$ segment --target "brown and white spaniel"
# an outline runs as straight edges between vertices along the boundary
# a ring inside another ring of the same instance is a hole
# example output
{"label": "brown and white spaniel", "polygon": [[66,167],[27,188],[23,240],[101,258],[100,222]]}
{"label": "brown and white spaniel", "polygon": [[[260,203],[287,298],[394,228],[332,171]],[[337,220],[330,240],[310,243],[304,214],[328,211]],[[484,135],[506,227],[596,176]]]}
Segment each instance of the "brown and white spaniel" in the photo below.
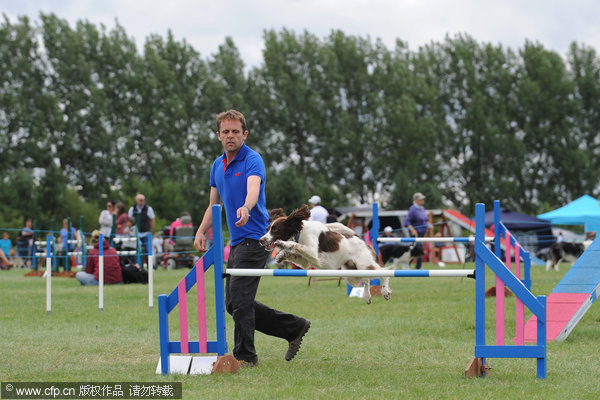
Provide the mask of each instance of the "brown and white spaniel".
{"label": "brown and white spaniel", "polygon": [[[340,223],[332,223],[326,224],[316,221],[309,221],[310,213],[308,206],[304,205],[287,216],[278,216],[269,226],[267,232],[259,241],[268,250],[279,249],[276,259],[278,264],[288,261],[306,268],[314,267],[318,269],[371,270],[385,269],[379,265],[375,252],[349,228]],[[364,285],[363,297],[367,304],[371,303],[369,278],[353,277],[346,279],[351,286],[359,286],[362,281]],[[386,301],[390,299],[392,292],[389,286],[389,277],[382,278],[382,294]]]}

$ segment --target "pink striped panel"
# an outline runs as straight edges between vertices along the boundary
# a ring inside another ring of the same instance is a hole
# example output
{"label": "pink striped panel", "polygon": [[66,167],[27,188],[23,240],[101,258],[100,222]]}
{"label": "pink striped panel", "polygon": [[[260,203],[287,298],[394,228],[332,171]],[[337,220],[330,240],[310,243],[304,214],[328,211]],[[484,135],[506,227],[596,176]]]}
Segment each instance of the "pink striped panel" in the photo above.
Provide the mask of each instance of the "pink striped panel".
{"label": "pink striped panel", "polygon": [[189,353],[189,343],[188,324],[187,301],[186,285],[186,281],[185,276],[178,284],[179,313],[180,331],[181,353]]}
{"label": "pink striped panel", "polygon": [[[505,345],[505,338],[504,340],[505,333],[505,297],[504,293],[505,287],[504,282],[500,280],[500,278],[496,277],[496,345]],[[510,259],[510,247],[511,246],[506,247],[506,240],[507,238],[510,245],[510,237],[506,231],[505,233],[505,254],[506,258]]]}
{"label": "pink striped panel", "polygon": [[[516,301],[516,318],[515,345],[524,345],[524,305],[522,301],[517,298]],[[520,247],[518,243],[515,246],[515,274],[518,279],[521,279],[521,268],[520,251]]]}
{"label": "pink striped panel", "polygon": [[207,353],[207,338],[206,315],[205,292],[204,260],[202,256],[196,264],[196,276],[197,298],[198,320],[199,351],[199,353]]}
{"label": "pink striped panel", "polygon": [[504,284],[504,283],[500,278],[496,277],[496,345],[504,345],[504,335],[505,331],[504,327],[505,313]]}

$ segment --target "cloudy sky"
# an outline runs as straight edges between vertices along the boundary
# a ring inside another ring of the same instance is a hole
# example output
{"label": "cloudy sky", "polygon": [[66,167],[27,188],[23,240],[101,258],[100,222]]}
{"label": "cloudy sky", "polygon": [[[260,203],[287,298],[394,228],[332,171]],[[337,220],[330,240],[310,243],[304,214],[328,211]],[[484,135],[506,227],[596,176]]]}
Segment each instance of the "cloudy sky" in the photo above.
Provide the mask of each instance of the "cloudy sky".
{"label": "cloudy sky", "polygon": [[586,44],[600,51],[600,1],[596,0],[335,0],[230,0],[226,1],[208,0],[0,0],[0,11],[13,21],[22,14],[38,21],[39,12],[51,12],[73,24],[78,20],[85,19],[96,24],[102,23],[110,30],[117,20],[135,40],[139,49],[148,35],[154,32],[164,37],[170,28],[177,40],[185,39],[206,58],[215,53],[226,36],[231,36],[240,50],[246,64],[250,66],[261,64],[263,43],[262,36],[265,29],[279,30],[284,27],[299,33],[305,30],[324,38],[334,29],[340,29],[346,34],[380,39],[391,49],[397,39],[403,39],[413,50],[432,41],[442,41],[447,34],[468,33],[480,42],[500,43],[514,49],[521,48],[526,40],[536,41],[564,56],[573,41]]}

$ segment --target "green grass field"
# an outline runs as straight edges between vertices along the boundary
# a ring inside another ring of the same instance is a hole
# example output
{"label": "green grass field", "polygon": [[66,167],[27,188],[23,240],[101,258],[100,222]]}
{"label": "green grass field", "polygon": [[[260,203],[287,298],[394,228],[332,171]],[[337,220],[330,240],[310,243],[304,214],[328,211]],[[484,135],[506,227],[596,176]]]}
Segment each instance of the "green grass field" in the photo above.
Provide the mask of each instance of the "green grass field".
{"label": "green grass field", "polygon": [[[163,376],[155,374],[159,353],[157,310],[148,310],[147,285],[106,286],[104,313],[98,312],[98,287],[82,287],[72,278],[53,278],[52,315],[45,314],[45,280],[23,276],[26,270],[0,271],[0,381],[140,381],[182,381],[184,399],[433,399],[437,398],[468,399],[532,399],[597,398],[600,394],[600,306],[594,305],[564,343],[549,343],[547,380],[536,380],[536,362],[532,359],[490,359],[493,375],[485,379],[464,379],[464,368],[473,356],[475,329],[474,280],[458,278],[422,278],[392,279],[393,298],[388,302],[377,296],[369,307],[362,300],[346,297],[345,282],[337,288],[337,281],[321,281],[309,288],[307,278],[262,278],[257,299],[269,305],[311,319],[312,326],[296,358],[290,362],[283,360],[288,342],[256,333],[256,343],[260,366],[227,376]],[[533,267],[533,294],[548,294],[569,268],[563,263],[560,272],[544,272],[543,267]],[[155,274],[155,295],[169,293],[188,270],[161,271]],[[488,343],[494,343],[494,299],[487,299]],[[233,334],[231,317],[227,316],[227,337],[231,351]],[[514,319],[514,296],[507,299],[508,315]],[[512,342],[515,327],[512,323],[507,329],[506,343]],[[178,340],[175,319],[171,319],[171,339]],[[209,340],[215,340],[213,316],[209,321]],[[214,288],[210,277],[207,289],[210,298]],[[197,334],[190,328],[190,340],[197,340]],[[494,285],[488,272],[489,286]]]}

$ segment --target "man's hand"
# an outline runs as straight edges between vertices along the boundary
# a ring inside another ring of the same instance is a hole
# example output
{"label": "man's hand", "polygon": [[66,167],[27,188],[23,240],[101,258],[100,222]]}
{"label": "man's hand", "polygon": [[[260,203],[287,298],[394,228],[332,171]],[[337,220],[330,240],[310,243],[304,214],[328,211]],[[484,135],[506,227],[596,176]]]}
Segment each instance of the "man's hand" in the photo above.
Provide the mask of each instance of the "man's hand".
{"label": "man's hand", "polygon": [[243,207],[238,208],[236,213],[238,220],[235,224],[237,227],[241,227],[245,225],[248,221],[250,216],[250,212],[248,208],[245,206],[241,206]]}
{"label": "man's hand", "polygon": [[199,251],[203,252],[207,251],[206,246],[206,238],[204,234],[199,232],[196,235],[194,242],[194,248]]}

